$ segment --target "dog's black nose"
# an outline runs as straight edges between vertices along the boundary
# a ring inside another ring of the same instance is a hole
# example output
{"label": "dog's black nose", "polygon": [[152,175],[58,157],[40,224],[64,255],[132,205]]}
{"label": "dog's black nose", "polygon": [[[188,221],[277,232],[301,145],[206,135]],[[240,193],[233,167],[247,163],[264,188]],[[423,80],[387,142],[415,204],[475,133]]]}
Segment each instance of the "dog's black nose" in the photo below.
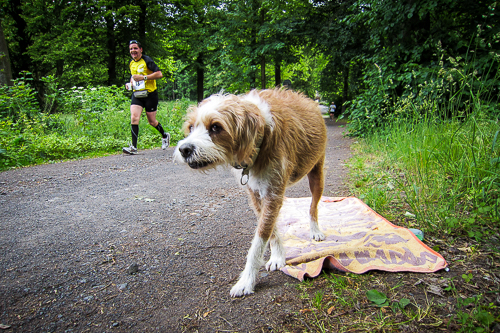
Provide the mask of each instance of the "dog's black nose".
{"label": "dog's black nose", "polygon": [[195,146],[189,143],[185,143],[187,144],[183,144],[179,149],[180,153],[181,153],[182,157],[187,158],[191,156],[195,148]]}

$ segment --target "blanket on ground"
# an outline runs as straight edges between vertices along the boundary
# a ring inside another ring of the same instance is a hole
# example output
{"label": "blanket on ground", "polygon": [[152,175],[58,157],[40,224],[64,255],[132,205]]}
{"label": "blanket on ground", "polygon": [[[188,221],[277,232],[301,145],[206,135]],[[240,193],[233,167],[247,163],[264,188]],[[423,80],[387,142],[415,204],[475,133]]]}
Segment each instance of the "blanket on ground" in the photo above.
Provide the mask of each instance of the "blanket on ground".
{"label": "blanket on ground", "polygon": [[302,281],[306,277],[315,277],[319,275],[323,268],[332,269],[360,274],[372,270],[379,270],[395,272],[407,271],[412,272],[435,272],[448,266],[443,257],[419,240],[412,232],[405,228],[396,226],[375,212],[360,200],[354,197],[323,197],[318,206],[318,216],[320,229],[325,233],[326,239],[320,242],[312,241],[309,234],[309,208],[312,198],[286,198],[277,221],[278,228],[283,238],[286,254],[287,265],[281,269],[284,273]]}

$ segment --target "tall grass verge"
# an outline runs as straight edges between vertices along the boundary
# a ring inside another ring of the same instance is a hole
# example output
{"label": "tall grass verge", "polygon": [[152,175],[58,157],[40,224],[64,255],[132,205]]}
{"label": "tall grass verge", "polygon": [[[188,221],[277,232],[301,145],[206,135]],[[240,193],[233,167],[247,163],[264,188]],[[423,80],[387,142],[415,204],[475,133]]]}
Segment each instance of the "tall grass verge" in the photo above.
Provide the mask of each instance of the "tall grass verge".
{"label": "tall grass verge", "polygon": [[416,123],[399,121],[387,126],[386,131],[372,135],[364,142],[365,148],[374,153],[382,153],[378,161],[387,173],[381,178],[386,180],[386,187],[382,187],[382,193],[373,193],[373,189],[365,189],[364,196],[372,194],[370,200],[376,204],[384,201],[388,207],[390,200],[385,200],[389,194],[391,199],[401,200],[408,205],[407,218],[415,215],[417,223],[429,231],[442,232],[447,234],[464,233],[479,240],[485,236],[498,234],[500,197],[500,164],[498,160],[500,149],[498,144],[499,124],[478,114],[470,117],[465,121],[445,121],[427,120]]}
{"label": "tall grass verge", "polygon": [[[435,99],[424,96],[418,96],[398,100],[392,117],[388,118],[384,126],[359,141],[358,157],[351,162],[351,169],[356,179],[354,191],[376,209],[410,224],[440,235],[465,235],[481,242],[486,239],[498,241],[497,236],[500,229],[500,129],[498,100],[491,90],[486,90],[481,78],[472,73],[467,74],[454,68],[453,73],[459,85],[450,92],[447,103],[438,104]],[[421,91],[431,91],[433,86],[438,90],[442,88],[441,80],[429,83],[430,87],[423,87]]]}
{"label": "tall grass verge", "polygon": [[[365,103],[361,97],[354,106],[356,113],[350,119],[350,132],[358,137],[352,147],[356,151],[349,163],[352,192],[379,213],[397,225],[421,229],[425,235],[424,241],[438,251],[442,251],[449,263],[451,274],[437,273],[448,285],[443,289],[448,301],[433,302],[432,291],[417,286],[423,281],[431,285],[436,276],[416,277],[406,275],[394,279],[392,274],[384,275],[374,274],[376,290],[367,290],[366,295],[369,301],[379,305],[383,300],[387,304],[377,313],[359,306],[359,296],[350,302],[357,305],[344,310],[343,305],[333,293],[322,293],[322,300],[332,302],[318,307],[313,297],[308,297],[311,307],[316,309],[313,324],[322,319],[322,325],[331,325],[333,329],[351,331],[357,329],[383,331],[434,331],[443,330],[457,332],[495,332],[499,318],[498,307],[491,296],[498,293],[498,281],[487,282],[486,274],[497,274],[495,263],[500,253],[500,117],[498,88],[498,62],[485,64],[481,71],[476,72],[477,66],[471,66],[450,58],[451,66],[440,65],[439,73],[430,69],[428,74],[416,71],[412,73],[418,80],[399,99],[389,94],[391,78],[386,77],[382,68],[378,68],[379,91],[367,91],[366,97],[372,98]],[[330,313],[319,317],[319,310],[325,308],[343,311],[347,318],[337,329]],[[358,286],[370,286],[369,278],[356,276]],[[377,281],[379,277],[396,285],[384,287]],[[423,292],[426,298],[413,297]],[[341,288],[335,288],[345,295],[350,296]],[[412,278],[419,281],[409,283]],[[325,279],[333,286],[331,279]]]}
{"label": "tall grass verge", "polygon": [[[40,106],[28,78],[23,78],[16,81],[13,87],[0,87],[0,158],[0,170],[43,163],[49,163],[62,160],[98,156],[121,152],[121,148],[128,145],[130,141],[130,99],[124,89],[116,87],[74,87],[70,89],[58,89],[54,85],[52,91],[47,92],[45,100],[48,105]],[[171,133],[171,143],[175,144],[182,137],[181,128],[186,109],[192,102],[183,100],[174,102],[160,102],[157,118],[167,132]],[[139,149],[148,149],[162,146],[159,133],[149,125],[144,112],[140,120]],[[55,113],[48,113],[49,109],[54,110]]]}

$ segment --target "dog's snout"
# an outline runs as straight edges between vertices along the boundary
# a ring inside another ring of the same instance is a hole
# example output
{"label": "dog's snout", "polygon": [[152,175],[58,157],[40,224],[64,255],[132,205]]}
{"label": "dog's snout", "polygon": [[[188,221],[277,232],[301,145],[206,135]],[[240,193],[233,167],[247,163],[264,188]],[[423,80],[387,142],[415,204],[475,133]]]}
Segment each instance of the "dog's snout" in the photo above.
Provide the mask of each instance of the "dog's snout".
{"label": "dog's snout", "polygon": [[183,158],[187,158],[191,156],[193,154],[195,147],[193,144],[187,143],[185,144],[183,144],[179,149],[180,152]]}

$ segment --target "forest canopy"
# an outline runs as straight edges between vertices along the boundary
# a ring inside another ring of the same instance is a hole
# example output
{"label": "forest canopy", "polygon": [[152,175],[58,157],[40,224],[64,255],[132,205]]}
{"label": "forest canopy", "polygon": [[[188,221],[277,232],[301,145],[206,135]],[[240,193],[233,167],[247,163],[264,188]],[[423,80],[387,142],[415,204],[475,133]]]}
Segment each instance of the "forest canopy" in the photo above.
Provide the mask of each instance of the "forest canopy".
{"label": "forest canopy", "polygon": [[145,54],[154,58],[161,67],[165,77],[160,84],[160,95],[165,100],[184,98],[199,100],[217,91],[242,92],[254,88],[269,88],[281,85],[284,80],[291,80],[293,89],[302,91],[312,97],[319,94],[326,105],[334,101],[355,120],[367,120],[367,112],[376,112],[370,116],[374,120],[359,128],[360,133],[383,120],[388,113],[394,113],[398,99],[433,94],[438,103],[445,103],[449,95],[457,93],[455,84],[469,75],[479,78],[472,89],[482,89],[488,85],[491,103],[498,103],[499,21],[497,2],[489,0],[340,0],[332,1],[310,0],[228,0],[123,1],[103,0],[67,1],[52,0],[0,0],[2,69],[4,84],[12,82],[7,77],[19,78],[30,73],[41,101],[47,89],[46,78],[50,76],[59,88],[122,85],[128,80],[128,41],[135,38],[142,42]]}

